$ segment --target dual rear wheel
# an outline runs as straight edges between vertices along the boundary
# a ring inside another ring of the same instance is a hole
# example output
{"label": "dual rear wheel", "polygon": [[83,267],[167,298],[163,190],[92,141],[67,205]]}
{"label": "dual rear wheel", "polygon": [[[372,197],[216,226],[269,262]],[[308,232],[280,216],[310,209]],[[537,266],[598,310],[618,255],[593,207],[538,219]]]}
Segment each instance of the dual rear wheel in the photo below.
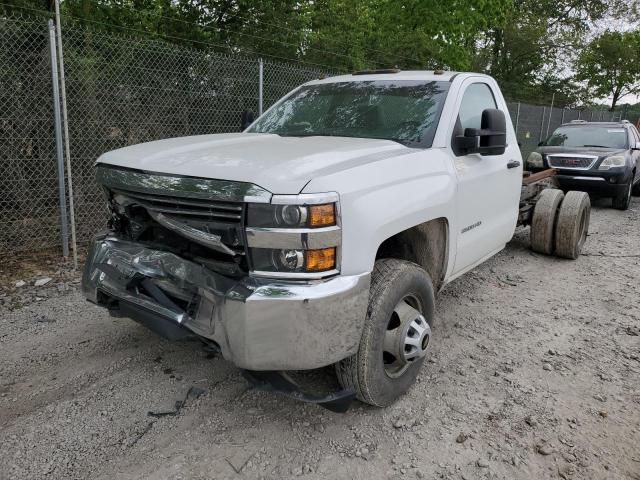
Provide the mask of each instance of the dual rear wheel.
{"label": "dual rear wheel", "polygon": [[547,189],[542,191],[535,206],[531,222],[530,237],[532,251],[549,255],[553,254],[559,257],[571,259],[576,259],[580,254],[587,237],[590,217],[590,203],[589,196],[585,192],[569,191],[565,196],[562,191],[554,189]]}

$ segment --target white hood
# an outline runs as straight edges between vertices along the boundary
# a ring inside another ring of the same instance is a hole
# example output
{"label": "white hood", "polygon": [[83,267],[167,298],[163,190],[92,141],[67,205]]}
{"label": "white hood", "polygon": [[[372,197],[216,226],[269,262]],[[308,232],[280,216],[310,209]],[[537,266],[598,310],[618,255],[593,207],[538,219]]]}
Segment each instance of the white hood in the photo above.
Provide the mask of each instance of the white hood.
{"label": "white hood", "polygon": [[338,137],[282,137],[271,134],[238,133],[234,134],[220,134],[175,138],[134,145],[106,153],[99,158],[97,162],[118,166],[154,172],[206,178],[250,182],[266,189],[275,194],[298,194],[310,180],[370,162],[410,153],[414,150],[391,141],[384,140]]}

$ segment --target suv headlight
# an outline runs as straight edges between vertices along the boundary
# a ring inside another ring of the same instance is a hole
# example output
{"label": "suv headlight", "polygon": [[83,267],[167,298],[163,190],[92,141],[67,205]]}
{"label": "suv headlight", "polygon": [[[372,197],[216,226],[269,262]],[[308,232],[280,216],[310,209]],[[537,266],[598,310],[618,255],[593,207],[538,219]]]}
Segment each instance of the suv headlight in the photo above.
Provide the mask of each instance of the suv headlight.
{"label": "suv headlight", "polygon": [[608,170],[612,168],[620,167],[624,167],[626,162],[624,156],[611,156],[604,159],[600,165],[598,170]]}
{"label": "suv headlight", "polygon": [[246,230],[251,268],[253,275],[294,278],[317,278],[337,273],[339,269],[339,259],[341,240],[341,234],[338,198],[337,194],[303,194],[294,196],[282,195],[275,195],[270,204],[248,204]]}
{"label": "suv headlight", "polygon": [[528,167],[538,168],[542,168],[544,167],[543,158],[541,154],[537,152],[531,152],[527,159],[527,163],[526,161]]}

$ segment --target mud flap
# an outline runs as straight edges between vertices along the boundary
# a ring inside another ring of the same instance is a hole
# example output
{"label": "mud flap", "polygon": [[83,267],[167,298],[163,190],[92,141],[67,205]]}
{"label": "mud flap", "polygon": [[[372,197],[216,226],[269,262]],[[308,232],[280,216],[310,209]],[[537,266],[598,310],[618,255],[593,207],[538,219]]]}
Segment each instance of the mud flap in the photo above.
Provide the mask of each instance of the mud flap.
{"label": "mud flap", "polygon": [[264,391],[278,393],[293,399],[309,403],[313,403],[333,412],[339,413],[343,413],[347,412],[352,402],[356,397],[355,391],[346,389],[323,396],[303,392],[300,388],[285,372],[273,371],[256,371],[242,370],[242,374],[249,382],[253,388]]}

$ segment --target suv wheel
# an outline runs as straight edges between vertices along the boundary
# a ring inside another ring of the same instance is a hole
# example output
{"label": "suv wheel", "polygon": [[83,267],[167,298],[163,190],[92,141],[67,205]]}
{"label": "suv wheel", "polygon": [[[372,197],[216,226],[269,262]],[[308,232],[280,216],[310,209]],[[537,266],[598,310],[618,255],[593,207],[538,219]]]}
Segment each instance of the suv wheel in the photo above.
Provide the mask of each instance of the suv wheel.
{"label": "suv wheel", "polygon": [[616,196],[612,198],[612,206],[617,209],[622,210],[627,210],[630,206],[633,184],[633,179],[630,179],[623,192]]}
{"label": "suv wheel", "polygon": [[373,273],[368,308],[363,333],[357,353],[336,365],[337,377],[343,388],[353,388],[361,401],[379,407],[387,406],[405,393],[414,383],[425,358],[430,340],[435,301],[431,278],[425,270],[413,263],[395,259],[383,259],[376,262]]}

